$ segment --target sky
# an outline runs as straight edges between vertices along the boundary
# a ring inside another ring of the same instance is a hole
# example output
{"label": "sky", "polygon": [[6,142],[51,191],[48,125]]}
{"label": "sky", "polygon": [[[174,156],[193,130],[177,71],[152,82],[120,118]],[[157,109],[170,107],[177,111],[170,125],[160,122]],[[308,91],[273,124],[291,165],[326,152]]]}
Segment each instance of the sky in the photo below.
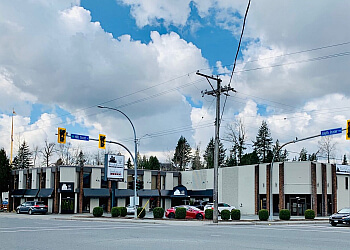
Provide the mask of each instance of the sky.
{"label": "sky", "polygon": [[[10,156],[11,128],[12,118],[14,123],[14,157],[20,144],[25,140],[31,148],[44,148],[45,141],[57,143],[57,127],[64,127],[69,134],[79,134],[97,138],[100,133],[106,135],[107,139],[121,143],[133,152],[134,144],[132,127],[126,117],[115,111],[99,109],[98,104],[119,109],[127,115],[134,125],[141,155],[155,155],[163,163],[172,158],[178,139],[183,135],[194,149],[198,146],[203,152],[214,133],[215,101],[214,96],[202,95],[202,91],[211,89],[207,79],[196,75],[197,71],[209,75],[219,76],[224,86],[229,84],[236,90],[226,98],[222,96],[220,138],[225,139],[228,131],[226,127],[242,120],[246,130],[247,140],[247,152],[251,152],[251,146],[263,121],[267,122],[273,140],[282,143],[319,134],[323,130],[346,127],[346,122],[350,117],[350,72],[348,68],[350,64],[350,1],[297,1],[253,0],[250,6],[235,71],[230,82],[231,73],[248,0],[176,0],[100,0],[15,0],[0,2],[0,122],[0,144]],[[344,133],[331,136],[337,150],[333,162],[339,163],[345,154],[350,159],[350,145]],[[286,146],[291,160],[305,147],[310,154],[317,152],[320,137]],[[81,149],[89,155],[107,152],[99,148],[96,141],[81,141],[68,138],[71,147]],[[107,144],[107,151],[127,154],[121,146]],[[228,150],[231,145],[223,140]]]}

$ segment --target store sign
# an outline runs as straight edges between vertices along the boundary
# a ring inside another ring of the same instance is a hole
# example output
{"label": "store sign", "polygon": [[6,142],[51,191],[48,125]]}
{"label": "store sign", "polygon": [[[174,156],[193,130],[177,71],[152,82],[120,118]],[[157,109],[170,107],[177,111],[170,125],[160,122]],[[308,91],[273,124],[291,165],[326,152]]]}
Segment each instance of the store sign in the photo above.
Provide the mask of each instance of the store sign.
{"label": "store sign", "polygon": [[60,190],[61,194],[63,192],[74,192],[74,182],[66,182],[64,183],[60,183]]}
{"label": "store sign", "polygon": [[125,159],[123,155],[116,155],[106,154],[105,157],[105,172],[108,180],[119,180],[124,179],[124,169]]}

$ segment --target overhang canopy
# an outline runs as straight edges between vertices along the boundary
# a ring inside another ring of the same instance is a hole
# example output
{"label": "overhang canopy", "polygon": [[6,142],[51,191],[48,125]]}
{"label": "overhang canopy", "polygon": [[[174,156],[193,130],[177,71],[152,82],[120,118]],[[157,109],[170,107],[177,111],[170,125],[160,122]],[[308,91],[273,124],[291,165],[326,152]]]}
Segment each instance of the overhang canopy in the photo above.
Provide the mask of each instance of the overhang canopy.
{"label": "overhang canopy", "polygon": [[53,190],[55,189],[51,188],[43,188],[42,190],[41,188],[37,196],[41,198],[51,198],[53,193]]}
{"label": "overhang canopy", "polygon": [[173,188],[173,192],[171,196],[173,198],[187,198],[188,196],[187,192],[187,188],[186,187],[182,185],[179,185]]}
{"label": "overhang canopy", "polygon": [[170,197],[172,195],[173,191],[171,190],[161,190],[161,196],[164,197]]}
{"label": "overhang canopy", "polygon": [[146,190],[144,189],[142,190],[138,190],[138,196],[143,197],[159,197],[159,193],[157,189],[150,190]]}
{"label": "overhang canopy", "polygon": [[205,190],[188,190],[188,195],[192,197],[213,197],[213,189],[209,189]]}
{"label": "overhang canopy", "polygon": [[116,189],[115,192],[115,197],[127,197],[134,196],[134,190],[130,189]]}
{"label": "overhang canopy", "polygon": [[27,189],[16,189],[12,191],[11,196],[11,197],[20,198],[18,197],[23,197],[26,190]]}
{"label": "overhang canopy", "polygon": [[90,198],[97,197],[110,197],[110,194],[109,189],[104,188],[100,189],[84,188],[83,191],[85,197],[92,197]]}
{"label": "overhang canopy", "polygon": [[26,189],[25,194],[24,192],[24,197],[28,198],[32,198],[36,197],[39,191],[39,189]]}

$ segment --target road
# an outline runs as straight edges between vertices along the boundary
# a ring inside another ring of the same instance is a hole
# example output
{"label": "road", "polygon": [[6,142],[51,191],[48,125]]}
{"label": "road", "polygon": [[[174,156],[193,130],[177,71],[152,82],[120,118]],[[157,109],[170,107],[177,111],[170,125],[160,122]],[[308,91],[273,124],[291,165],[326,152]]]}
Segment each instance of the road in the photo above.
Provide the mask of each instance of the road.
{"label": "road", "polygon": [[106,249],[212,249],[320,249],[349,249],[350,227],[346,226],[332,227],[325,223],[321,224],[271,225],[202,225],[184,221],[180,223],[157,224],[151,223],[138,223],[114,221],[113,222],[51,219],[50,215],[46,216],[37,215],[31,216],[25,214],[6,216],[0,215],[0,249],[50,249],[54,250],[81,249],[87,250]]}

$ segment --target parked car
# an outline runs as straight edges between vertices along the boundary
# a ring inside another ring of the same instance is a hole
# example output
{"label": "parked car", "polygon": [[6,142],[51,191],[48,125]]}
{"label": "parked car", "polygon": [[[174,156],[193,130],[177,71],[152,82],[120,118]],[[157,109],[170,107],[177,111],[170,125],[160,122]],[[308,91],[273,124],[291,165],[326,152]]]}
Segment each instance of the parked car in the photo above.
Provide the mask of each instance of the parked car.
{"label": "parked car", "polygon": [[198,219],[200,220],[205,218],[205,216],[204,211],[197,208],[193,206],[183,205],[179,206],[172,207],[166,210],[165,216],[168,218],[175,218],[175,214],[176,208],[182,207],[186,208],[186,219]]}
{"label": "parked car", "polygon": [[127,214],[134,214],[135,212],[135,207],[130,205],[130,204],[126,206],[127,210]]}
{"label": "parked car", "polygon": [[41,201],[28,201],[23,203],[16,208],[16,212],[19,214],[20,213],[28,213],[31,215],[35,213],[37,213],[46,214],[48,211],[48,206],[43,203],[45,202]]}
{"label": "parked car", "polygon": [[209,201],[196,200],[193,204],[193,206],[194,206],[200,209],[200,210],[204,210],[205,205],[209,203]]}
{"label": "parked car", "polygon": [[[221,211],[225,210],[229,210],[230,211],[234,209],[237,209],[233,206],[228,205],[230,204],[224,203],[218,203],[218,212],[220,216],[221,212]],[[212,203],[208,203],[206,206],[205,204],[204,211],[207,209],[214,209],[214,204]]]}
{"label": "parked car", "polygon": [[329,218],[329,222],[332,226],[336,226],[338,224],[350,224],[350,208],[343,208],[336,213],[332,214]]}

